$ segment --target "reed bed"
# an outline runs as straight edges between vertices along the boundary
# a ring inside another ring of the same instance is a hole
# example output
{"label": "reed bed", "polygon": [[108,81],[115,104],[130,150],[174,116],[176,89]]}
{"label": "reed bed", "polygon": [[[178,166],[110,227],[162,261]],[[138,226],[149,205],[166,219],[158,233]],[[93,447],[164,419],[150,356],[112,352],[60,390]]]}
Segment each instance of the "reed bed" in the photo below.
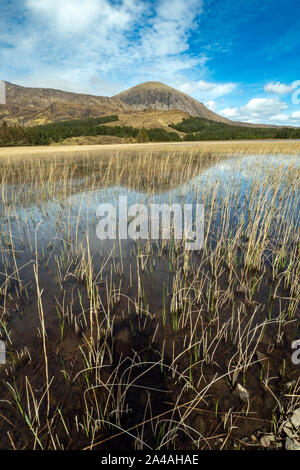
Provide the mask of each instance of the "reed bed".
{"label": "reed bed", "polygon": [[[299,218],[300,152],[299,143],[230,142],[195,145],[151,145],[79,149],[34,149],[1,151],[0,316],[0,337],[7,347],[7,364],[0,367],[0,448],[5,449],[200,449],[234,449],[260,447],[260,437],[273,433],[278,447],[283,443],[282,424],[286,416],[300,405],[300,384],[299,367],[291,362],[292,342],[299,338],[300,262]],[[95,204],[108,200],[116,201],[121,190],[138,201],[154,199],[198,201],[205,205],[205,240],[203,248],[197,252],[187,251],[183,240],[170,239],[100,242],[96,236]]]}
{"label": "reed bed", "polygon": [[0,148],[0,158],[10,158],[22,159],[26,157],[40,156],[39,157],[56,154],[62,154],[71,158],[75,155],[86,153],[97,155],[110,151],[114,153],[129,150],[135,150],[139,151],[143,149],[150,150],[161,151],[192,152],[194,151],[201,154],[209,152],[216,154],[280,154],[299,154],[300,150],[300,141],[278,140],[274,141],[270,140],[258,141],[232,141],[212,141],[172,143],[116,144],[94,145],[79,145],[75,146],[61,145],[22,147],[4,147]]}

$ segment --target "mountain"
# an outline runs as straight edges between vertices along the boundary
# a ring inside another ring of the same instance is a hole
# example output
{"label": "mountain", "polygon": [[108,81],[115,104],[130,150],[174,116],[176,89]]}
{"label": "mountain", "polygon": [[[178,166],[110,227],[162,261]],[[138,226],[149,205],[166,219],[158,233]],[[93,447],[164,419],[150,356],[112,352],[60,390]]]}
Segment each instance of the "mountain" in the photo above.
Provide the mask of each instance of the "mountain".
{"label": "mountain", "polygon": [[154,109],[159,110],[180,110],[190,115],[204,118],[220,122],[231,123],[228,119],[218,115],[210,110],[202,103],[184,93],[159,82],[151,81],[153,82],[146,82],[131,88],[120,93],[114,97],[126,104],[129,105],[136,110]]}
{"label": "mountain", "polygon": [[189,115],[227,124],[237,126],[260,128],[267,128],[272,127],[276,128],[281,126],[262,124],[255,124],[236,121],[232,121],[211,111],[202,103],[182,92],[159,82],[153,81],[149,81],[130,88],[114,96],[114,98],[118,99],[136,110],[140,111],[149,109],[164,110],[178,110],[188,114]]}
{"label": "mountain", "polygon": [[0,121],[5,120],[12,123],[19,123],[27,125],[42,124],[55,121],[82,118],[95,117],[107,114],[116,114],[122,112],[131,111],[131,108],[119,99],[93,95],[72,93],[54,89],[40,88],[31,88],[15,85],[6,81],[6,105],[0,105]]}
{"label": "mountain", "polygon": [[0,123],[5,120],[10,124],[18,123],[27,126],[39,125],[63,120],[78,119],[115,114],[119,116],[118,125],[129,125],[135,127],[155,127],[170,130],[167,125],[179,123],[183,117],[193,116],[231,125],[249,127],[280,127],[261,124],[252,124],[233,121],[219,115],[210,110],[202,103],[186,94],[159,82],[151,81],[135,86],[112,97],[98,96],[74,93],[53,89],[43,88],[29,88],[6,82],[6,105],[0,105]]}

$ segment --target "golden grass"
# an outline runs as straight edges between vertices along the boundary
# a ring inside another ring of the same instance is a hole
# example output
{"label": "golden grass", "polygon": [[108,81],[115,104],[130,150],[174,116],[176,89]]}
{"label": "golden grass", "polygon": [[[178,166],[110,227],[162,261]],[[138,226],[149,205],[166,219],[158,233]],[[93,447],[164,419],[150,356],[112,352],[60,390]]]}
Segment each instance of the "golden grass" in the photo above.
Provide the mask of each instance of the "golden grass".
{"label": "golden grass", "polygon": [[[181,122],[183,118],[187,118],[190,116],[188,114],[182,111],[176,110],[170,111],[147,110],[143,111],[133,111],[129,113],[118,113],[118,121],[111,122],[104,125],[110,126],[114,126],[118,125],[125,126],[131,126],[137,128],[144,128],[148,129],[153,128],[162,128],[169,132],[174,132],[174,129],[170,127],[170,124],[177,124]],[[182,132],[178,134],[183,135]]]}
{"label": "golden grass", "polygon": [[277,141],[218,141],[166,143],[138,143],[99,145],[81,145],[77,146],[60,145],[59,148],[55,145],[47,147],[42,146],[30,147],[10,147],[0,148],[0,158],[18,156],[23,157],[52,154],[70,154],[71,158],[75,154],[84,152],[88,152],[92,154],[109,150],[113,152],[117,151],[119,152],[138,149],[139,150],[145,149],[147,151],[154,150],[156,151],[197,152],[201,153],[226,154],[287,154],[300,155],[300,142],[281,140]]}

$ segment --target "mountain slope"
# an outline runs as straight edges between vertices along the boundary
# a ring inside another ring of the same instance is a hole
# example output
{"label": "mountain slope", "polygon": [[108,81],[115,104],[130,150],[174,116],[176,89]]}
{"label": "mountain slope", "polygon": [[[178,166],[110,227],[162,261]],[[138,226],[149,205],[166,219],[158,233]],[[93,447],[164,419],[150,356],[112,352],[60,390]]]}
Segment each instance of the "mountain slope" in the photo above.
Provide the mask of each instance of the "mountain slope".
{"label": "mountain slope", "polygon": [[119,93],[119,94],[114,97],[120,100],[126,104],[137,110],[153,109],[162,110],[180,110],[188,114],[216,121],[227,123],[232,123],[227,119],[218,115],[207,108],[204,104],[199,102],[186,94],[159,82],[146,82]]}
{"label": "mountain slope", "polygon": [[165,130],[169,132],[173,132],[175,130],[169,125],[175,125],[181,123],[183,119],[187,119],[190,117],[188,114],[178,110],[166,111],[157,110],[153,109],[148,109],[144,111],[133,110],[129,113],[130,112],[122,113],[118,113],[118,121],[112,122],[108,122],[105,126],[129,126],[137,128],[143,128],[147,129],[154,128],[160,128]]}
{"label": "mountain slope", "polygon": [[159,82],[152,81],[150,82],[146,82],[128,89],[114,96],[116,98],[120,100],[124,103],[137,110],[155,109],[158,110],[178,110],[195,117],[199,117],[214,121],[236,126],[265,128],[272,127],[276,128],[281,126],[262,124],[255,124],[233,121],[217,114],[210,110],[202,103],[182,92]]}
{"label": "mountain slope", "polygon": [[123,112],[130,111],[130,107],[116,98],[73,93],[54,89],[40,88],[30,88],[19,86],[6,82],[6,105],[0,105],[0,120],[28,125],[39,124],[61,120],[65,120],[79,118],[95,117],[107,114],[115,114],[119,112]]}
{"label": "mountain slope", "polygon": [[[257,128],[280,127],[263,124],[254,124],[232,121],[211,111],[202,103],[184,93],[159,82],[146,82],[124,91],[112,97],[97,96],[67,92],[55,89],[41,88],[28,88],[6,82],[7,105],[0,105],[0,123],[5,120],[10,124],[21,124],[27,126],[32,126],[65,120],[89,118],[115,114],[120,115],[120,126],[126,122],[134,127],[144,126],[148,127],[167,128],[169,124],[179,122],[179,112],[185,117],[192,116],[204,118],[213,121],[236,126],[251,127]],[[174,119],[170,115],[170,122],[166,123],[167,113],[175,113]],[[150,117],[146,114],[152,111],[153,113]]]}

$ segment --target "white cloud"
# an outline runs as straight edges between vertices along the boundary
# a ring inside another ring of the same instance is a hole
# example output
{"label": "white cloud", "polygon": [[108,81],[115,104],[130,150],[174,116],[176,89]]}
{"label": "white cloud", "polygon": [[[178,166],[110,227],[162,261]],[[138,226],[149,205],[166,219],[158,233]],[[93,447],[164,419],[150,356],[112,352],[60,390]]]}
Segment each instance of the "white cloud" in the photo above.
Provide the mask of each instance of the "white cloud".
{"label": "white cloud", "polygon": [[214,111],[215,113],[216,109],[216,102],[214,100],[210,100],[210,101],[204,103],[206,107],[212,111]]}
{"label": "white cloud", "polygon": [[265,92],[283,95],[286,94],[290,93],[292,92],[294,88],[293,84],[289,85],[284,84],[279,82],[271,82],[271,83],[266,84],[264,88]]}
{"label": "white cloud", "polygon": [[[22,0],[25,6],[24,13],[26,20],[21,28],[17,28],[13,31],[0,31],[0,40],[6,36],[13,38],[15,47],[7,50],[0,49],[0,64],[5,63],[4,76],[8,79],[10,73],[15,82],[27,85],[35,84],[40,86],[63,87],[67,90],[104,94],[113,93],[142,81],[151,80],[159,80],[175,87],[184,81],[187,74],[196,73],[201,77],[208,59],[204,54],[191,55],[189,48],[189,40],[192,30],[197,26],[198,18],[202,12],[203,0],[158,0],[154,2],[150,0],[115,0]],[[28,43],[28,48],[23,44],[26,36]],[[15,72],[20,62],[20,72]],[[8,64],[17,64],[13,68]],[[115,84],[112,88],[109,83]]]}
{"label": "white cloud", "polygon": [[76,93],[80,93],[95,94],[95,89],[98,95],[107,96],[112,96],[124,90],[122,84],[99,78],[98,75],[93,75],[93,69],[86,69],[86,74],[87,78],[86,82],[83,81],[82,70],[65,71],[61,77],[54,72],[50,70],[46,73],[35,74],[27,76],[26,80],[18,80],[18,85],[25,86],[36,87],[38,88],[42,86],[48,88],[53,88]]}
{"label": "white cloud", "polygon": [[227,107],[220,111],[221,114],[226,117],[232,119],[237,120],[239,117],[239,112],[238,108],[231,108]]}
{"label": "white cloud", "polygon": [[170,55],[177,55],[188,50],[189,46],[189,35],[196,23],[196,17],[202,13],[202,0],[172,0],[172,3],[168,0],[161,0],[157,5],[153,19],[146,25],[141,34],[141,47],[145,56],[158,57]]}
{"label": "white cloud", "polygon": [[133,7],[138,6],[133,2],[123,1],[120,6],[113,6],[106,0],[26,0],[26,6],[39,18],[46,20],[49,26],[56,30],[57,33],[62,35],[75,34],[85,32],[93,23],[97,23],[101,32],[105,28],[106,30],[117,27],[123,29],[129,24],[133,11]]}
{"label": "white cloud", "polygon": [[199,82],[186,82],[178,87],[183,92],[189,94],[194,94],[198,99],[211,101],[221,96],[223,96],[232,92],[236,89],[237,85],[234,83],[218,83],[210,82],[202,80],[197,81]]}
{"label": "white cloud", "polygon": [[284,114],[280,111],[287,109],[288,105],[277,97],[273,98],[254,98],[249,101],[246,106],[231,108],[228,107],[220,111],[220,114],[224,115],[224,116],[234,120],[244,121],[256,123],[262,123],[267,122],[274,119],[274,116],[280,116],[277,120],[281,121]]}
{"label": "white cloud", "polygon": [[280,99],[276,97],[277,98],[255,98],[250,100],[244,109],[246,112],[257,113],[265,115],[269,115],[279,111],[283,109],[287,109],[288,105],[280,100]]}
{"label": "white cloud", "polygon": [[277,114],[273,116],[268,117],[270,118],[269,119],[276,122],[280,122],[284,123],[289,121],[289,117],[291,117],[287,114]]}
{"label": "white cloud", "polygon": [[291,118],[296,120],[300,120],[300,111],[295,111],[293,112],[292,112],[290,116]]}
{"label": "white cloud", "polygon": [[217,112],[231,120],[253,123],[263,123],[276,125],[295,126],[299,125],[300,121],[300,111],[296,110],[297,111],[288,112],[288,105],[277,97],[273,98],[255,98],[250,100],[245,106],[237,107],[227,107]]}
{"label": "white cloud", "polygon": [[193,23],[195,18],[195,11],[199,16],[203,11],[203,0],[189,0],[185,1],[179,0],[172,0],[171,4],[169,0],[163,0],[158,4],[157,11],[157,16],[165,20],[178,22],[179,21],[184,24],[185,23]]}

